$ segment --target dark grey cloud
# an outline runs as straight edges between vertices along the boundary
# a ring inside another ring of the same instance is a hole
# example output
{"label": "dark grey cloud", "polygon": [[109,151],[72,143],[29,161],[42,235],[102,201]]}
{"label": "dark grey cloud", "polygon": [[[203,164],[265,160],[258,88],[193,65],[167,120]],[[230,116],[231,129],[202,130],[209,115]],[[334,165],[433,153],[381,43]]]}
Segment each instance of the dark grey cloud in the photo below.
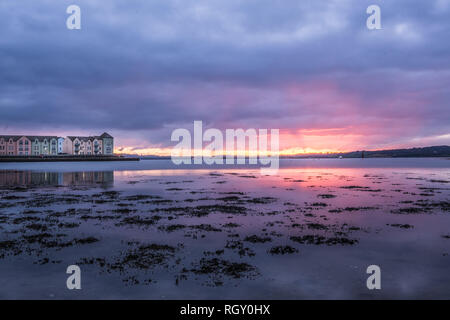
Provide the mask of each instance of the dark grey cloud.
{"label": "dark grey cloud", "polygon": [[[5,0],[0,3],[0,129],[6,131],[58,129],[76,131],[107,130],[146,141],[153,145],[168,146],[171,128],[188,124],[195,120],[202,120],[209,126],[275,127],[293,131],[299,128],[311,129],[350,128],[378,144],[390,136],[397,141],[449,134],[450,35],[450,0],[423,1],[415,0],[331,0],[325,1],[221,0],[95,1]],[[82,11],[82,30],[70,31],[65,28],[66,9],[69,4],[78,4]],[[377,3],[382,9],[382,30],[370,31],[365,27],[367,5]],[[386,134],[376,138],[380,128],[384,128]]]}

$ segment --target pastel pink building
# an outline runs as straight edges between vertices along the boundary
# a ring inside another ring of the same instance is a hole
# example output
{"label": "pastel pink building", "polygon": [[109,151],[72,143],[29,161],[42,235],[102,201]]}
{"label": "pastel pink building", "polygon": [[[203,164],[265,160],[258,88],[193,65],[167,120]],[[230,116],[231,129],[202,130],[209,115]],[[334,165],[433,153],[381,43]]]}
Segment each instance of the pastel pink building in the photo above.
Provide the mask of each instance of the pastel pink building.
{"label": "pastel pink building", "polygon": [[[18,145],[17,141],[23,137],[17,136],[0,136],[0,155],[17,155]],[[24,143],[24,140],[21,140],[21,142]],[[22,145],[22,150],[23,148],[23,144]]]}
{"label": "pastel pink building", "polygon": [[25,136],[13,135],[9,136],[5,135],[0,135],[0,156],[19,156],[42,155],[58,155],[57,148],[58,137],[54,136]]}
{"label": "pastel pink building", "polygon": [[18,139],[16,143],[16,155],[23,156],[31,155],[32,153],[31,149],[32,145],[31,140],[28,138],[24,136]]}

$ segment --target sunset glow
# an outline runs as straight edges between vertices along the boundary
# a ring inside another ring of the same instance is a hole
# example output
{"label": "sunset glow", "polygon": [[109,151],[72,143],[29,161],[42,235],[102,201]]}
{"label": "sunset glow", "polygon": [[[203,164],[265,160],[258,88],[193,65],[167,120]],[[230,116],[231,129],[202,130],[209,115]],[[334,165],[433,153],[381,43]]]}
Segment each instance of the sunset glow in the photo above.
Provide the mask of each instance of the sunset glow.
{"label": "sunset glow", "polygon": [[[171,132],[178,128],[191,128],[194,120],[202,120],[206,128],[263,128],[280,130],[280,154],[285,155],[404,148],[450,144],[449,89],[450,85],[449,58],[448,31],[447,7],[442,4],[411,3],[404,0],[384,4],[387,15],[383,17],[383,28],[375,31],[367,29],[363,17],[354,16],[356,11],[365,14],[367,6],[359,1],[342,2],[332,1],[314,3],[286,1],[273,12],[273,3],[230,1],[199,2],[198,4],[173,1],[141,4],[138,11],[130,5],[112,5],[105,11],[100,1],[82,1],[90,28],[71,32],[53,25],[59,23],[57,12],[65,11],[64,4],[57,7],[49,0],[25,7],[20,2],[8,1],[3,4],[4,12],[20,13],[23,19],[15,20],[18,15],[3,15],[1,20],[5,31],[0,44],[5,50],[0,50],[1,64],[0,131],[4,134],[21,134],[88,135],[107,132],[115,137],[115,151],[120,154],[134,154],[168,156],[174,144],[170,140]],[[39,29],[31,28],[24,22],[32,20],[36,10],[47,13]]]}

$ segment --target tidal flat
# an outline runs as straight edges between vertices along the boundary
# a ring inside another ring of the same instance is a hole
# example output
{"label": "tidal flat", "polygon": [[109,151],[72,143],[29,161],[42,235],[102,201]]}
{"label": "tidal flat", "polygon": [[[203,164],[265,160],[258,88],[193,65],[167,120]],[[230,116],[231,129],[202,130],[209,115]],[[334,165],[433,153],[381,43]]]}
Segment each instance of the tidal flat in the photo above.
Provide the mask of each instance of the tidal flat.
{"label": "tidal flat", "polygon": [[[358,159],[360,162],[342,160],[307,162],[296,160],[281,167],[276,175],[261,175],[259,169],[240,167],[176,169],[165,163],[161,168],[148,168],[146,163],[136,163],[127,168],[122,164],[60,164],[44,167],[22,164],[15,167],[0,167],[0,298],[65,299],[373,299],[381,298],[404,299],[450,299],[450,160],[441,159]],[[66,267],[76,264],[82,269],[82,290],[67,290],[66,285]],[[368,290],[366,285],[368,265],[379,265],[382,273],[382,290]]]}

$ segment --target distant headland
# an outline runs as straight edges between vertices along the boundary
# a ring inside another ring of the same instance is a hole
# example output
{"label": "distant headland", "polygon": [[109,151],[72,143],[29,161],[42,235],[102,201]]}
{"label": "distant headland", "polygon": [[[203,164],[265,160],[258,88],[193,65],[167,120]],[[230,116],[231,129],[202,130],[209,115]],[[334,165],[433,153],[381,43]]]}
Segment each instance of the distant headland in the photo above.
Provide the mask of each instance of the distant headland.
{"label": "distant headland", "polygon": [[[281,154],[280,159],[297,159],[320,158],[407,158],[418,157],[416,158],[425,157],[450,157],[450,146],[443,145],[445,146],[436,146],[401,149],[392,149],[368,151],[364,150],[341,153],[317,153],[299,154],[286,156]],[[170,156],[145,155],[126,154],[122,154],[122,156],[133,157],[139,158],[145,160],[158,160],[171,159]]]}
{"label": "distant headland", "polygon": [[388,149],[384,150],[364,151],[366,150],[341,153],[313,154],[286,156],[281,158],[394,158],[417,157],[450,157],[450,146],[431,146],[429,147],[412,148],[404,149]]}

